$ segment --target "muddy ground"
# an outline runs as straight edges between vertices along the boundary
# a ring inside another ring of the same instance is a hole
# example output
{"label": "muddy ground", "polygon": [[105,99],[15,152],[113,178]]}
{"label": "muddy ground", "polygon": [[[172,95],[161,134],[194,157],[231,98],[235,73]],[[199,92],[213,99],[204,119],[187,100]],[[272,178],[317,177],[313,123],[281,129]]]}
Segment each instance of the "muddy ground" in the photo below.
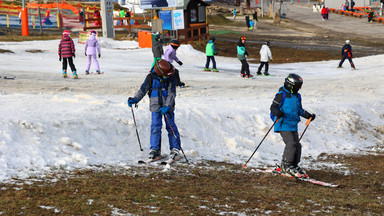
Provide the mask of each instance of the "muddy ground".
{"label": "muddy ground", "polygon": [[[271,18],[259,18],[260,23],[257,23],[258,28],[252,32],[247,30],[244,17],[238,17],[234,21],[231,17],[215,16],[209,16],[211,36],[216,36],[216,49],[219,55],[231,57],[236,57],[236,45],[240,37],[244,35],[247,39],[246,48],[249,54],[248,61],[252,63],[259,63],[259,51],[262,44],[266,41],[270,41],[273,58],[273,63],[306,62],[310,61],[333,60],[341,59],[341,49],[346,39],[346,34],[341,33],[325,29],[303,22],[291,19],[282,19],[281,24],[274,24]],[[347,39],[353,41],[352,45],[354,57],[360,57],[384,53],[384,42],[376,38],[371,38],[361,37],[349,33]],[[206,41],[194,44],[196,49],[205,52],[205,47]]]}

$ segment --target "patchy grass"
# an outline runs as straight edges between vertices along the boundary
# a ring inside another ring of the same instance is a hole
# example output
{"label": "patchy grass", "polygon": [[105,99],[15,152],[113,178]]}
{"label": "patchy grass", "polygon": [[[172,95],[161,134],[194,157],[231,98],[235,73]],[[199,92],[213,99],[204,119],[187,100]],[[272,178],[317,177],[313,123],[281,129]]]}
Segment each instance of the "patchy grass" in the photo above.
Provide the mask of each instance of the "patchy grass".
{"label": "patchy grass", "polygon": [[13,51],[5,49],[0,49],[0,53],[15,53]]}
{"label": "patchy grass", "polygon": [[273,215],[302,214],[307,215],[313,214],[320,215],[378,215],[384,213],[384,184],[384,156],[380,155],[349,156],[341,155],[322,155],[319,160],[328,162],[344,163],[351,174],[345,175],[335,171],[313,170],[308,169],[308,173],[315,178],[340,184],[340,188],[329,188],[318,186],[284,177],[254,172],[250,169],[244,169],[238,164],[230,164],[209,161],[205,163],[189,166],[182,163],[175,169],[169,172],[162,172],[162,167],[154,166],[133,167],[128,169],[118,168],[113,168],[94,170],[78,170],[69,174],[51,175],[43,179],[32,181],[28,180],[18,181],[24,184],[4,184],[0,185],[2,189],[0,196],[0,212],[6,215],[51,215],[55,214],[72,215],[98,215],[125,214],[148,215],[231,215],[241,214],[250,215],[268,214]]}
{"label": "patchy grass", "polygon": [[45,51],[36,49],[32,49],[30,50],[26,50],[26,52],[33,53],[42,53]]}
{"label": "patchy grass", "polygon": [[[273,63],[281,63],[304,62],[309,62],[321,60],[331,60],[340,59],[340,54],[338,51],[307,49],[299,49],[292,47],[285,47],[274,45],[270,46],[273,57]],[[230,41],[226,38],[223,39],[219,36],[212,34],[212,36],[216,36],[215,48],[219,56],[223,56],[237,58],[237,52],[236,48],[237,44],[237,40],[236,41]],[[247,51],[249,54],[248,58],[248,62],[253,63],[260,63],[260,57],[259,52],[262,44],[256,44],[258,45],[248,43],[246,46]],[[207,41],[202,41],[200,42],[194,42],[193,47],[198,50],[205,53],[205,48]],[[231,33],[233,40],[239,39],[241,35]],[[218,68],[220,68],[220,64],[218,62]]]}

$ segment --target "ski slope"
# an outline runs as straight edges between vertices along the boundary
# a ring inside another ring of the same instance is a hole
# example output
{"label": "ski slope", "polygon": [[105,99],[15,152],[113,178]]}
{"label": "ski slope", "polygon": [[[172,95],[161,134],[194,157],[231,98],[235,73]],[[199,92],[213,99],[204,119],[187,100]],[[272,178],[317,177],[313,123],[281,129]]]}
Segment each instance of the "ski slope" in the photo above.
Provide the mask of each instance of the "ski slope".
{"label": "ski slope", "polygon": [[[134,110],[141,141],[144,151],[140,152],[131,111],[126,102],[127,98],[134,95],[150,69],[153,59],[151,49],[138,49],[138,43],[133,41],[117,41],[100,37],[101,50],[100,67],[105,74],[84,76],[85,63],[84,45],[76,43],[76,57],[74,61],[81,79],[77,80],[61,78],[61,64],[58,60],[57,49],[60,40],[19,42],[0,42],[1,49],[8,49],[14,53],[1,53],[0,76],[17,75],[15,80],[0,80],[0,182],[10,182],[14,178],[39,177],[58,168],[67,170],[105,165],[129,167],[136,165],[138,160],[147,158],[149,147],[150,121],[151,117],[147,97],[139,103],[139,107]],[[323,153],[356,153],[383,152],[384,124],[383,55],[353,59],[358,71],[350,70],[349,61],[344,62],[344,69],[336,69],[338,61],[327,61],[270,65],[270,73],[278,77],[259,77],[249,80],[238,77],[241,65],[237,58],[215,56],[220,73],[202,72],[206,58],[204,53],[195,50],[189,45],[182,45],[177,53],[184,66],[175,65],[180,71],[182,80],[191,87],[177,90],[175,119],[181,135],[182,147],[190,161],[214,160],[240,164],[247,160],[273,123],[269,116],[269,108],[275,95],[288,73],[297,73],[305,80],[301,91],[303,108],[317,115],[316,120],[311,123],[302,140],[303,150],[302,167],[307,169],[325,165],[333,167],[337,165],[315,163],[317,157]],[[272,130],[247,166],[258,166],[271,165],[280,161],[284,146],[281,137]],[[168,138],[164,128],[162,142],[162,153],[169,153]],[[298,129],[300,133],[304,130],[306,119],[302,119]],[[257,71],[258,64],[250,64],[252,75]]]}

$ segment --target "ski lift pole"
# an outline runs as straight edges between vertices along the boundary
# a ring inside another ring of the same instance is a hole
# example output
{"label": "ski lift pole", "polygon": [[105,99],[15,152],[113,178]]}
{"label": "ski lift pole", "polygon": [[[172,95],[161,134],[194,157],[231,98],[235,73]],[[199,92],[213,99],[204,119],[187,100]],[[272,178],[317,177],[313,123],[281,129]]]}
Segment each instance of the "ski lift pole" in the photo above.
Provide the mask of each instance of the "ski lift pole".
{"label": "ski lift pole", "polygon": [[178,140],[174,130],[170,123],[170,119],[169,121],[167,114],[165,114],[165,117],[172,131],[174,136],[180,147],[180,151],[181,149],[183,156],[184,154],[185,161],[186,159],[187,164],[189,164],[189,162],[181,146],[181,144],[179,140]]}
{"label": "ski lift pole", "polygon": [[[136,129],[136,133],[138,140],[139,146],[141,151],[143,151],[141,144],[141,141],[140,140],[138,131],[136,122],[134,113],[133,108],[132,106],[131,109],[134,123]],[[137,105],[136,103],[136,107],[137,109]]]}
{"label": "ski lift pole", "polygon": [[301,135],[299,139],[299,142],[301,140],[304,134],[309,126],[310,122],[312,121],[312,117],[311,117],[307,120],[306,125],[306,127]]}
{"label": "ski lift pole", "polygon": [[261,145],[262,143],[269,133],[274,126],[279,120],[279,117],[273,124],[268,131],[259,144],[248,160],[247,160],[245,164],[243,164],[241,165],[245,168],[247,168],[246,166],[247,164],[251,159]]}

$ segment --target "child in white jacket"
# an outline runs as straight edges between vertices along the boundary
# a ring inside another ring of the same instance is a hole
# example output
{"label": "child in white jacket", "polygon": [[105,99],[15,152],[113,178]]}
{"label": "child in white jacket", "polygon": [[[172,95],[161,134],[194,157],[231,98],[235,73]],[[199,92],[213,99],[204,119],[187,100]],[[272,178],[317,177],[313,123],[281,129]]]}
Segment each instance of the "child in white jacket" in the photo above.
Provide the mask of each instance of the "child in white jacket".
{"label": "child in white jacket", "polygon": [[268,41],[267,40],[260,50],[260,61],[261,63],[258,69],[257,74],[257,75],[261,75],[262,74],[261,71],[264,65],[265,65],[265,70],[264,75],[271,75],[268,73],[269,67],[269,58],[272,62],[272,55],[271,51],[269,47],[270,46],[270,42]]}

